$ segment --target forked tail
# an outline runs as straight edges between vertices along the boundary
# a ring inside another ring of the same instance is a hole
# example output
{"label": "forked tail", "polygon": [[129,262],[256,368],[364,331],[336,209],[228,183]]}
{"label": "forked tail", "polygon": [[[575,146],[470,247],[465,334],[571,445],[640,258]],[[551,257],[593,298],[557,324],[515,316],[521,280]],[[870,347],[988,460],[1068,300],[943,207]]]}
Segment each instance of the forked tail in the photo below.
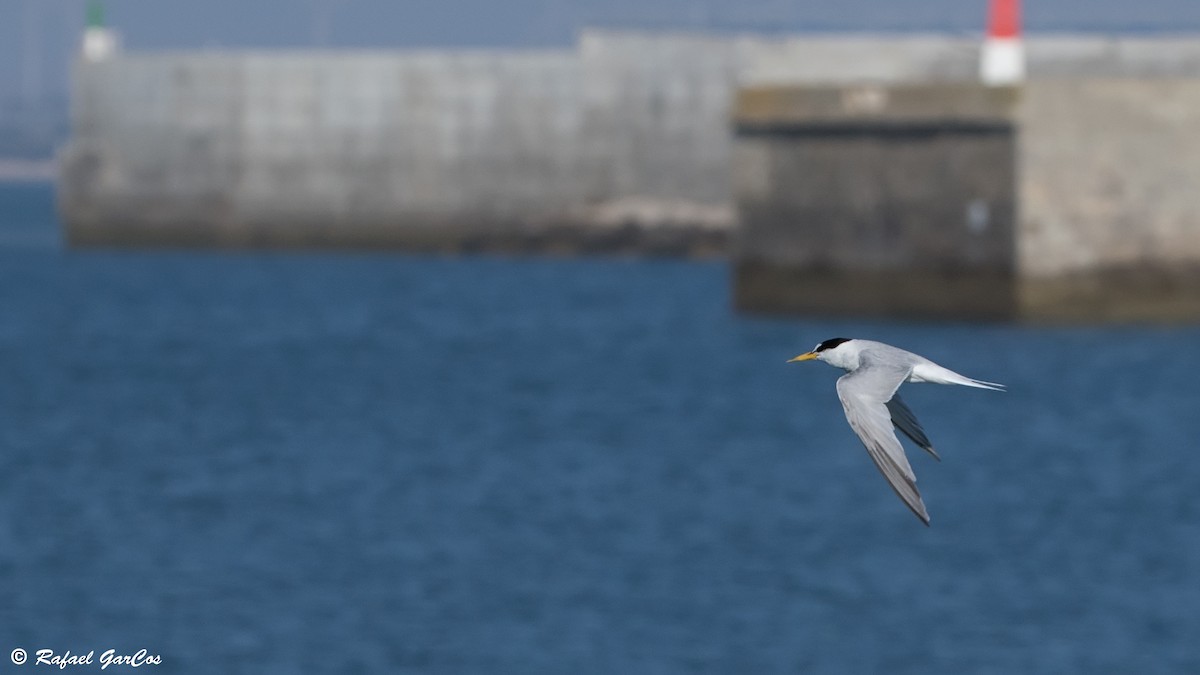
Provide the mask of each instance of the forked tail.
{"label": "forked tail", "polygon": [[973,379],[932,363],[925,363],[914,366],[911,377],[912,381],[942,384],[951,384],[1004,392],[1007,388],[1002,384]]}

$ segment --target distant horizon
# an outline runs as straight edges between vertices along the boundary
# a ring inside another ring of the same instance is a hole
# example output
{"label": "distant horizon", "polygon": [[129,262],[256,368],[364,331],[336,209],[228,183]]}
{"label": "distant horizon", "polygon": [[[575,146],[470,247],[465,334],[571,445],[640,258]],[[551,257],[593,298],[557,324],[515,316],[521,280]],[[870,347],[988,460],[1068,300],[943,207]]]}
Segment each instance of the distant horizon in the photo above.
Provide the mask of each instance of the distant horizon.
{"label": "distant horizon", "polygon": [[[509,47],[486,45],[466,46],[396,45],[328,45],[324,47],[297,45],[260,46],[206,45],[123,45],[122,50],[134,53],[200,52],[218,50],[234,53],[253,52],[293,52],[317,49],[333,52],[376,51],[380,52],[545,50],[570,51],[576,47],[581,35],[589,31],[623,33],[762,37],[768,39],[801,36],[873,35],[882,36],[927,36],[966,40],[978,38],[982,34],[972,31],[876,29],[834,30],[819,29],[762,31],[726,26],[658,27],[593,24],[580,28],[570,43],[559,45],[528,45]],[[55,151],[69,135],[69,93],[65,90],[39,90],[40,97],[30,101],[27,90],[0,90],[0,182],[44,180],[53,173]],[[1193,29],[1113,32],[1053,30],[1030,30],[1025,33],[1032,38],[1063,36],[1129,38],[1200,39],[1200,28]]]}
{"label": "distant horizon", "polygon": [[[588,30],[764,36],[848,34],[982,36],[986,0],[912,0],[901,5],[885,0],[844,0],[836,5],[818,0],[748,0],[734,7],[712,0],[513,0],[500,7],[489,0],[303,0],[258,0],[249,4],[229,0],[183,3],[106,0],[104,21],[121,35],[124,49],[131,52],[168,52],[222,49],[239,51],[350,50],[408,51],[419,50],[570,50]],[[0,59],[12,66],[0,71],[0,158],[24,161],[46,159],[66,132],[69,73],[84,28],[87,0],[10,0],[0,5]],[[1144,0],[1135,6],[1115,0],[1043,0],[1025,3],[1024,30],[1031,35],[1088,35],[1185,37],[1200,35],[1200,3],[1193,0]]]}
{"label": "distant horizon", "polygon": [[[715,0],[511,0],[500,6],[490,0],[304,0],[257,0],[252,4],[231,0],[162,3],[140,0],[107,0],[102,3],[106,23],[120,32],[129,51],[193,50],[207,48],[295,49],[308,47],[394,49],[517,48],[569,48],[584,29],[668,31],[741,32],[758,34],[871,33],[918,33],[976,35],[983,33],[986,0],[911,0],[902,4],[884,0],[844,0],[836,4],[817,0],[746,0],[734,7]],[[0,60],[13,66],[0,71],[0,99],[38,100],[67,91],[69,65],[84,26],[87,0],[10,0],[0,5]],[[1024,26],[1029,33],[1200,34],[1200,4],[1190,0],[1144,0],[1134,5],[1116,0],[1045,0],[1025,3]]]}

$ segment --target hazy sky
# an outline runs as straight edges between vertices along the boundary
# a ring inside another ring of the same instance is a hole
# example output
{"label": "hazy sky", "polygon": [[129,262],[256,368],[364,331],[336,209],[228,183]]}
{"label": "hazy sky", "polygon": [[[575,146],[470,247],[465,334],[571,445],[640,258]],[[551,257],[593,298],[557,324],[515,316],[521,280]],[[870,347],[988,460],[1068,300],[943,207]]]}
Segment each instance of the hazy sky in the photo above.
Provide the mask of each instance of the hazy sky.
{"label": "hazy sky", "polygon": [[[120,31],[128,49],[162,49],[215,46],[280,48],[321,44],[333,47],[565,46],[571,44],[580,27],[590,26],[768,31],[829,30],[978,31],[982,28],[985,0],[260,0],[105,0],[108,22]],[[0,0],[0,93],[0,99],[60,94],[65,89],[67,66],[84,20],[86,0]],[[1026,25],[1032,30],[1135,31],[1200,31],[1200,0],[1025,0]]]}

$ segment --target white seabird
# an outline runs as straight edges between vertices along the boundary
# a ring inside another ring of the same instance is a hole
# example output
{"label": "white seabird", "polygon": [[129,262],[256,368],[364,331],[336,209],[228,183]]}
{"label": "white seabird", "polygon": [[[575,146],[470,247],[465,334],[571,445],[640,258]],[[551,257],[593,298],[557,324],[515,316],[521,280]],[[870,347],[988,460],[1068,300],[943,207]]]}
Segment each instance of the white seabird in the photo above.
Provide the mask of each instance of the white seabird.
{"label": "white seabird", "polygon": [[940,460],[918,421],[896,392],[904,382],[924,382],[961,385],[1003,392],[1004,385],[972,379],[945,368],[919,355],[879,342],[859,339],[833,338],[820,343],[813,350],[790,359],[788,363],[816,359],[849,372],[838,379],[836,388],[850,426],[862,441],[873,461],[905,504],[928,526],[930,521],[926,508],[916,487],[916,479],[899,440],[893,430],[893,425],[919,446]]}

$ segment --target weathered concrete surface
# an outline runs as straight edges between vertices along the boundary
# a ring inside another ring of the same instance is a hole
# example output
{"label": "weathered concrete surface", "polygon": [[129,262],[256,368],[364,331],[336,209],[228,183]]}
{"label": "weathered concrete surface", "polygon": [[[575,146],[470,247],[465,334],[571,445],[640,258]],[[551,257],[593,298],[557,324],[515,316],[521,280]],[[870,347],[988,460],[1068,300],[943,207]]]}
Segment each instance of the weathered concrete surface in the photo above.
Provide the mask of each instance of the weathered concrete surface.
{"label": "weathered concrete surface", "polygon": [[[1019,91],[976,88],[978,41],[973,37],[792,36],[773,38],[613,33],[585,32],[576,51],[124,54],[76,68],[72,137],[61,158],[60,207],[71,245],[335,246],[449,250],[714,254],[737,238],[737,302],[746,308],[1065,320],[1197,318],[1200,253],[1200,44],[1199,39],[1036,36],[1028,41],[1030,82]],[[735,191],[738,210],[751,222],[746,234],[733,234]],[[734,96],[740,86],[737,149],[730,130]]]}
{"label": "weathered concrete surface", "polygon": [[1020,108],[1021,148],[1019,165],[1021,214],[1018,234],[1019,296],[1023,316],[1045,320],[1179,321],[1200,319],[1200,194],[1194,186],[1200,185],[1200,79],[1175,77],[1123,78],[1064,78],[1033,81],[1025,87]]}
{"label": "weathered concrete surface", "polygon": [[[401,52],[308,53],[268,52],[120,53],[104,62],[76,66],[73,133],[61,159],[61,210],[71,244],[320,245],[439,247],[553,239],[549,232],[578,227],[577,248],[588,251],[594,241],[610,241],[613,228],[655,241],[659,229],[699,241],[703,250],[726,237],[733,221],[731,102],[738,84],[769,83],[971,81],[977,71],[978,45],[975,37],[861,35],[754,37],[588,31],[576,50],[537,52]],[[1200,72],[1200,40],[1178,39],[1118,39],[1060,36],[1030,40],[1030,71],[1034,78],[1107,74],[1164,76]]]}
{"label": "weathered concrete surface", "polygon": [[1133,323],[1194,323],[1200,320],[1200,265],[1195,263],[1175,264],[1148,261],[1142,264],[1123,266],[1111,265],[1050,276],[1019,277],[1017,285],[1018,311],[1016,318],[1041,323],[1085,323],[1108,322]]}
{"label": "weathered concrete surface", "polygon": [[767,132],[787,131],[856,126],[866,129],[932,127],[941,128],[995,125],[1011,128],[1017,93],[1015,89],[987,87],[966,83],[892,86],[868,84],[794,87],[763,86],[742,88],[737,93],[734,118],[738,129],[744,131],[762,125]]}
{"label": "weathered concrete surface", "polygon": [[957,316],[1006,318],[1014,309],[1014,232],[1015,90],[958,84],[900,86],[773,88],[744,90],[739,97],[736,117],[739,133],[734,162],[740,226],[735,252],[735,304],[743,309],[803,312]]}
{"label": "weathered concrete surface", "polygon": [[[988,90],[981,87],[771,87],[747,90],[739,98],[735,167],[742,228],[738,240],[734,298],[740,308],[769,311],[886,314],[1055,321],[1175,321],[1200,319],[1200,195],[1193,188],[1200,176],[1200,79],[1065,78],[1036,80],[1018,90]],[[996,119],[1007,119],[1009,135],[982,133]]]}
{"label": "weathered concrete surface", "polygon": [[732,71],[723,70],[721,53],[706,58],[701,43],[660,41],[644,47],[654,57],[650,68],[603,41],[585,40],[580,52],[492,53],[287,53],[120,55],[103,62],[78,64],[72,138],[61,159],[60,208],[72,245],[391,246],[406,248],[524,247],[599,251],[648,247],[692,253],[724,249],[733,218],[728,169],[728,101]]}
{"label": "weathered concrete surface", "polygon": [[1022,273],[1034,277],[1105,267],[1125,268],[1151,262],[1177,265],[1200,262],[1200,182],[1200,78],[1116,79],[1087,78],[1037,81],[1025,86],[1020,111],[1021,141],[1020,173],[1022,218],[1019,254]]}
{"label": "weathered concrete surface", "polygon": [[713,257],[726,255],[730,230],[728,226],[708,227],[692,220],[680,224],[657,220],[653,226],[634,220],[611,223],[592,221],[582,227],[578,221],[540,222],[533,226],[520,218],[501,222],[492,214],[443,216],[406,214],[395,220],[357,220],[343,226],[318,215],[297,216],[284,221],[276,218],[214,222],[206,205],[195,205],[193,218],[180,213],[188,208],[175,202],[163,208],[159,217],[153,204],[143,203],[144,211],[123,216],[111,210],[101,222],[77,222],[70,230],[71,245],[81,247],[118,247],[262,249],[365,249],[388,248],[416,252],[457,253],[483,252],[561,255],[590,254],[684,257]]}

